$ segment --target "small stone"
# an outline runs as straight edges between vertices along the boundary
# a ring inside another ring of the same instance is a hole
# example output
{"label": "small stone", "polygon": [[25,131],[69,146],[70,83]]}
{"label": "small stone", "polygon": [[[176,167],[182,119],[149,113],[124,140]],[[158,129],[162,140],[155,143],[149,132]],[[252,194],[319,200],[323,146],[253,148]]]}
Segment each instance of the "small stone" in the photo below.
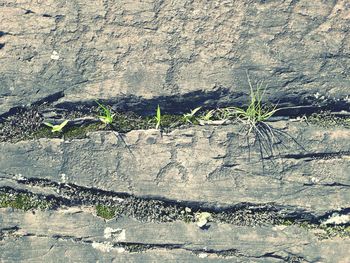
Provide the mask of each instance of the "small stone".
{"label": "small stone", "polygon": [[58,60],[60,58],[58,52],[54,51],[53,50],[51,57],[52,60]]}
{"label": "small stone", "polygon": [[203,212],[201,213],[197,213],[196,216],[197,223],[195,224],[201,228],[207,224],[211,217],[211,214],[207,212]]}
{"label": "small stone", "polygon": [[208,254],[206,253],[199,253],[198,256],[200,258],[207,258],[208,256]]}

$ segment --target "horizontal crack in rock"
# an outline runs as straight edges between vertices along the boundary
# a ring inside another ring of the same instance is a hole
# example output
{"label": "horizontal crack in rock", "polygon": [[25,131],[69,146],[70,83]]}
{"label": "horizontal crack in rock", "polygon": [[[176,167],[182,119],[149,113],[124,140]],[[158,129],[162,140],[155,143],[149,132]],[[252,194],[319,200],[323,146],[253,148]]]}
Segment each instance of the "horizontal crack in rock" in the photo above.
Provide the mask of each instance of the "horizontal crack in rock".
{"label": "horizontal crack in rock", "polygon": [[314,153],[296,154],[288,154],[280,156],[281,157],[287,159],[306,159],[306,161],[309,161],[313,159],[330,159],[339,158],[343,156],[350,156],[350,151],[341,151],[339,152],[326,152]]}
{"label": "horizontal crack in rock", "polygon": [[[37,200],[45,200],[51,204],[46,207],[53,209],[62,206],[92,205],[95,206],[100,205],[110,207],[111,217],[116,217],[123,215],[133,217],[141,221],[171,222],[177,220],[195,222],[195,213],[206,211],[212,214],[213,221],[222,222],[238,225],[244,225],[251,226],[265,224],[282,224],[286,222],[301,223],[308,223],[316,226],[321,224],[323,220],[333,213],[347,213],[350,208],[345,208],[339,211],[330,211],[322,216],[317,216],[296,207],[278,205],[276,204],[263,204],[241,203],[232,206],[219,208],[214,204],[199,202],[191,202],[168,200],[163,198],[147,197],[138,197],[125,193],[120,193],[79,186],[72,184],[57,183],[46,179],[29,179],[24,178],[16,180],[14,179],[18,183],[32,186],[47,187],[51,188],[57,192],[59,196],[48,195],[50,196],[34,194],[27,191],[15,189],[10,187],[4,187],[0,188],[0,196],[7,193],[12,195],[25,194]],[[189,208],[191,212],[185,212]]]}
{"label": "horizontal crack in rock", "polygon": [[202,253],[203,254],[208,255],[213,255],[225,258],[233,257],[256,258],[273,258],[280,259],[286,262],[291,262],[291,259],[298,260],[304,259],[301,257],[299,257],[288,252],[285,252],[289,255],[283,257],[278,255],[277,252],[272,252],[257,256],[249,255],[237,249],[219,249],[221,250],[202,248],[190,248],[191,243],[164,243],[160,244],[154,243],[130,242],[112,242],[108,241],[104,242],[97,242],[92,240],[87,237],[80,237],[64,235],[46,235],[31,233],[20,233],[21,228],[15,227],[6,229],[0,229],[0,241],[2,233],[6,233],[6,238],[11,238],[12,236],[16,238],[23,238],[27,237],[36,238],[50,238],[55,239],[59,241],[71,241],[71,242],[94,246],[94,245],[98,244],[107,246],[111,250],[121,248],[125,250],[120,252],[134,253],[138,253],[147,251],[152,250],[162,249],[171,250],[183,250],[188,251],[200,257]]}

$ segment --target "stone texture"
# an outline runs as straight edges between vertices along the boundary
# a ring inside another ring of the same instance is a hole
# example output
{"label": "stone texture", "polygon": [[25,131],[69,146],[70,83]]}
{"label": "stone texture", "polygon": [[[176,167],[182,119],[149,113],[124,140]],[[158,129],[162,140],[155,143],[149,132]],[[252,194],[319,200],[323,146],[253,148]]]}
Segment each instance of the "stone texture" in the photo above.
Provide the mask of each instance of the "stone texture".
{"label": "stone texture", "polygon": [[[137,1],[85,0],[68,1],[64,0],[33,1],[25,0],[5,0],[0,2],[0,116],[13,108],[46,101],[53,102],[50,113],[61,107],[87,105],[95,99],[105,100],[116,107],[143,113],[153,113],[156,105],[161,104],[162,110],[180,113],[201,105],[211,107],[247,103],[249,91],[246,71],[254,83],[262,79],[267,85],[265,99],[280,106],[327,106],[335,111],[349,110],[350,22],[350,4],[345,0],[322,1],[290,0],[195,1],[189,0],[170,1],[158,0]],[[155,130],[137,130],[121,135],[110,131],[90,133],[87,138],[78,140],[50,139],[0,143],[0,187],[3,192],[10,187],[19,192],[24,190],[62,200],[69,197],[67,189],[72,188],[80,199],[84,199],[83,187],[93,188],[95,205],[104,191],[132,194],[145,200],[161,199],[177,204],[181,202],[219,209],[229,206],[249,203],[258,207],[267,204],[286,210],[309,219],[314,215],[318,221],[340,211],[342,216],[348,216],[350,200],[350,130],[342,127],[323,128],[290,121],[269,123],[275,129],[272,136],[268,129],[258,138],[244,136],[239,125],[191,127],[163,134]],[[349,262],[349,238],[337,236],[324,240],[317,239],[317,230],[307,230],[298,226],[264,225],[256,226],[214,223],[206,230],[199,229],[195,223],[173,222],[139,222],[137,215],[106,221],[96,216],[94,207],[77,207],[72,201],[69,206],[47,211],[24,211],[0,208],[0,262],[67,262]],[[122,246],[131,247],[136,244],[146,249],[141,252],[126,252]],[[138,209],[146,203],[135,203]]]}
{"label": "stone texture", "polygon": [[[160,257],[178,262],[233,262],[289,262],[347,262],[349,258],[348,251],[350,244],[348,239],[319,240],[314,233],[295,226],[279,226],[241,227],[224,224],[211,223],[209,229],[203,230],[199,228],[193,223],[176,222],[159,224],[155,223],[141,223],[128,218],[122,218],[106,221],[93,215],[88,207],[76,207],[54,211],[21,212],[11,213],[9,209],[0,209],[1,232],[4,236],[0,241],[0,251],[4,262],[12,262],[18,259],[28,262],[37,262],[39,256],[44,258],[46,262],[57,262],[54,257],[61,256],[71,257],[67,262],[75,262],[82,259],[86,262],[95,262],[94,260],[105,260],[110,257],[116,257],[115,262],[124,262],[128,260],[132,262],[144,262],[148,260],[155,262],[159,262]],[[131,253],[116,246],[124,244],[126,249],[134,244],[151,246],[142,253]],[[225,255],[225,251],[231,251],[230,254]]]}
{"label": "stone texture", "polygon": [[[133,96],[147,99],[160,96],[181,95],[197,91],[210,92],[221,87],[234,95],[222,94],[227,103],[243,103],[246,99],[245,94],[249,93],[246,76],[246,69],[253,80],[264,80],[268,84],[267,95],[270,100],[293,105],[306,104],[328,104],[334,100],[342,107],[349,102],[349,64],[350,40],[349,36],[350,6],[346,0],[324,1],[291,0],[285,1],[193,1],[188,0],[174,1],[106,1],[98,0],[78,1],[50,0],[46,1],[4,0],[0,5],[0,115],[13,107],[32,103],[60,91],[66,94],[58,102],[77,102],[99,98],[106,99]],[[210,99],[212,104],[218,103],[218,97]]]}
{"label": "stone texture", "polygon": [[1,177],[0,186],[8,185],[20,178],[35,179],[46,179],[52,182],[63,183],[71,183],[75,185],[120,193],[124,192],[143,197],[151,196],[168,199],[209,203],[221,205],[232,205],[247,202],[260,204],[273,203],[280,205],[298,207],[316,214],[322,214],[328,211],[347,208],[349,204],[349,177],[350,167],[349,156],[350,130],[342,127],[327,129],[302,123],[280,121],[270,125],[274,128],[275,139],[269,138],[261,142],[266,149],[269,143],[274,143],[273,150],[277,158],[272,158],[264,150],[262,159],[258,141],[254,145],[251,137],[248,148],[245,135],[239,132],[243,126],[237,125],[193,127],[174,131],[168,134],[160,134],[158,130],[134,131],[125,134],[124,141],[115,132],[100,132],[90,133],[89,138],[69,141],[61,139],[42,139],[34,141],[25,141],[14,143],[0,143],[0,173]]}

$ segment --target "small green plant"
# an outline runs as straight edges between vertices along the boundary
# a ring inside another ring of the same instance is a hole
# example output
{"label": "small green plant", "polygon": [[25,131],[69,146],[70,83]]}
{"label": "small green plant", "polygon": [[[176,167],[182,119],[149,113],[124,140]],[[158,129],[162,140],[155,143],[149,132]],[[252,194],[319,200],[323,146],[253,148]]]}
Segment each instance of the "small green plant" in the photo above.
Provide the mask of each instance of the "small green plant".
{"label": "small green plant", "polygon": [[224,108],[221,108],[217,109],[216,114],[217,118],[220,120],[224,120],[235,119],[237,116],[237,114],[234,108],[235,107],[228,107]]}
{"label": "small green plant", "polygon": [[101,121],[102,122],[107,125],[109,124],[110,126],[113,122],[113,121],[115,114],[112,114],[110,110],[105,106],[97,101],[96,102],[104,114],[105,115],[102,115],[98,116]]}
{"label": "small green plant", "polygon": [[195,115],[201,108],[202,107],[198,107],[196,108],[189,113],[187,113],[183,114],[183,118],[184,122],[189,123],[195,123],[197,121],[197,117]]}
{"label": "small green plant", "polygon": [[155,121],[156,119],[156,129],[159,129],[161,125],[161,110],[159,104],[156,111]]}
{"label": "small green plant", "polygon": [[49,127],[51,127],[51,131],[54,132],[62,132],[63,128],[67,125],[68,121],[69,120],[65,120],[65,121],[58,125],[54,125],[50,123],[46,122],[44,122],[45,125]]}
{"label": "small green plant", "polygon": [[[271,157],[269,160],[274,163],[275,150],[279,151],[278,146],[282,139],[287,137],[290,138],[297,143],[295,139],[284,132],[274,128],[265,122],[278,110],[275,105],[272,109],[267,108],[262,102],[266,87],[262,89],[263,83],[259,81],[254,89],[247,72],[247,77],[250,90],[250,99],[247,108],[231,107],[225,109],[225,114],[230,118],[242,122],[244,125],[243,129],[246,130],[245,137],[248,148],[248,160],[250,160],[250,147],[257,147],[260,153],[262,168],[262,172],[265,173],[264,159],[267,157]],[[251,145],[250,138],[251,133],[254,137],[253,143]]]}
{"label": "small green plant", "polygon": [[216,110],[211,110],[207,112],[205,112],[207,113],[200,118],[202,119],[200,120],[209,121],[213,118],[215,111]]}
{"label": "small green plant", "polygon": [[267,110],[262,103],[262,99],[265,92],[266,88],[262,91],[262,87],[263,83],[262,82],[258,83],[256,89],[254,90],[248,75],[248,81],[250,88],[250,101],[248,106],[246,109],[237,107],[230,107],[225,110],[232,111],[236,115],[238,119],[247,124],[248,124],[249,128],[248,133],[249,133],[254,129],[256,129],[256,125],[261,122],[267,121],[276,111],[277,113],[276,105],[272,110]]}

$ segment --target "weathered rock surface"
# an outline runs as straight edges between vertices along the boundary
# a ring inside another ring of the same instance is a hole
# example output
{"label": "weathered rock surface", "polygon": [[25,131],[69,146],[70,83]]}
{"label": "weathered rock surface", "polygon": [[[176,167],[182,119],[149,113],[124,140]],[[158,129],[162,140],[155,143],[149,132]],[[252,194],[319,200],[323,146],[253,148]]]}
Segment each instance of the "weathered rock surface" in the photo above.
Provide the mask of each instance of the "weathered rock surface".
{"label": "weathered rock surface", "polygon": [[[350,245],[348,235],[328,235],[327,229],[320,227],[332,215],[342,222],[336,224],[349,224],[349,170],[350,129],[338,126],[326,129],[301,122],[277,121],[265,126],[255,135],[246,136],[242,125],[196,126],[161,134],[158,130],[135,130],[122,135],[111,131],[92,132],[84,139],[45,139],[0,143],[0,193],[29,192],[37,195],[38,200],[47,198],[57,200],[58,210],[20,212],[20,210],[0,209],[0,259],[5,262],[58,262],[55,258],[63,258],[68,262],[84,261],[147,262],[298,262],[347,262]],[[201,229],[190,219],[187,224],[180,215],[186,204],[195,212],[197,208],[212,211],[214,222],[209,222],[208,229]],[[118,209],[129,209],[106,221],[96,215],[96,205],[101,203],[114,206]],[[289,219],[307,223],[304,227],[300,224],[288,225]],[[328,238],[323,240],[319,237],[324,235]],[[156,200],[166,200],[162,204]]]}
{"label": "weathered rock surface", "polygon": [[[203,230],[192,223],[177,222],[160,224],[154,223],[141,223],[128,218],[122,218],[106,221],[91,214],[88,208],[69,208],[51,212],[47,211],[33,213],[29,212],[19,212],[13,213],[8,209],[0,209],[1,234],[0,243],[0,252],[5,263],[19,260],[36,263],[39,257],[46,262],[57,262],[51,258],[64,257],[66,262],[75,262],[80,259],[86,262],[92,262],[114,258],[114,262],[160,262],[160,256],[166,261],[185,262],[233,262],[284,262],[345,262],[349,261],[348,249],[350,245],[350,239],[319,240],[313,233],[295,226],[238,227],[226,224],[211,224],[209,229]],[[143,253],[130,253],[137,246]]]}
{"label": "weathered rock surface", "polygon": [[214,93],[205,100],[213,104],[243,102],[249,92],[246,75],[246,69],[254,81],[264,79],[268,86],[267,99],[293,105],[309,103],[327,104],[335,100],[342,107],[349,102],[350,30],[350,5],[346,0],[326,1],[317,0],[311,2],[307,0],[269,1],[157,1],[76,1],[52,0],[41,2],[5,0],[0,3],[0,115],[13,107],[32,103],[51,95],[54,100],[62,96],[57,93],[63,91],[65,95],[59,102],[78,102],[97,98],[110,99],[126,96],[129,105],[139,103],[140,98],[152,98],[160,96],[181,95],[197,91]]}
{"label": "weathered rock surface", "polygon": [[[350,167],[349,157],[350,141],[350,130],[342,127],[325,130],[323,128],[294,122],[279,122],[271,124],[273,134],[254,142],[251,137],[248,148],[245,135],[239,132],[243,126],[236,125],[195,127],[163,134],[156,130],[129,132],[122,137],[114,132],[100,132],[92,133],[85,139],[66,141],[62,139],[42,139],[34,141],[24,141],[16,143],[0,143],[1,187],[22,178],[31,179],[44,179],[57,183],[65,183],[119,193],[127,193],[144,197],[158,197],[166,199],[208,203],[226,206],[247,202],[262,204],[271,203],[294,206],[318,214],[349,207]],[[275,157],[271,157],[267,147],[271,147]]]}
{"label": "weathered rock surface", "polygon": [[[50,200],[56,205],[45,211],[25,211],[0,207],[0,262],[313,262],[349,262],[350,172],[350,130],[338,125],[327,129],[300,122],[277,121],[265,126],[253,136],[245,136],[242,125],[198,126],[161,133],[156,130],[136,130],[123,134],[107,131],[92,132],[84,139],[42,139],[0,143],[0,197],[33,196],[43,202]],[[300,114],[319,106],[336,111],[350,109],[349,87],[350,79],[350,5],[346,0],[323,1],[292,0],[194,1],[189,0],[173,1],[49,0],[45,1],[4,0],[0,4],[0,117],[14,114],[16,107],[47,102],[45,116],[33,110],[34,117],[26,118],[22,131],[39,126],[43,119],[52,117],[59,108],[62,112],[80,105],[90,106],[96,98],[115,108],[145,114],[153,113],[159,103],[163,112],[183,113],[198,106],[210,107],[247,104],[249,91],[247,72],[254,83],[262,79],[267,85],[264,99],[280,106],[300,107]],[[214,217],[207,228],[201,229],[182,213],[187,207],[193,215],[199,211],[210,211]],[[112,220],[105,220],[97,215],[97,204],[117,208]],[[336,221],[348,230],[330,225]],[[14,199],[19,207],[26,199]],[[290,108],[279,114],[291,116]],[[4,201],[0,206],[12,206]],[[16,125],[16,115],[11,121]]]}

